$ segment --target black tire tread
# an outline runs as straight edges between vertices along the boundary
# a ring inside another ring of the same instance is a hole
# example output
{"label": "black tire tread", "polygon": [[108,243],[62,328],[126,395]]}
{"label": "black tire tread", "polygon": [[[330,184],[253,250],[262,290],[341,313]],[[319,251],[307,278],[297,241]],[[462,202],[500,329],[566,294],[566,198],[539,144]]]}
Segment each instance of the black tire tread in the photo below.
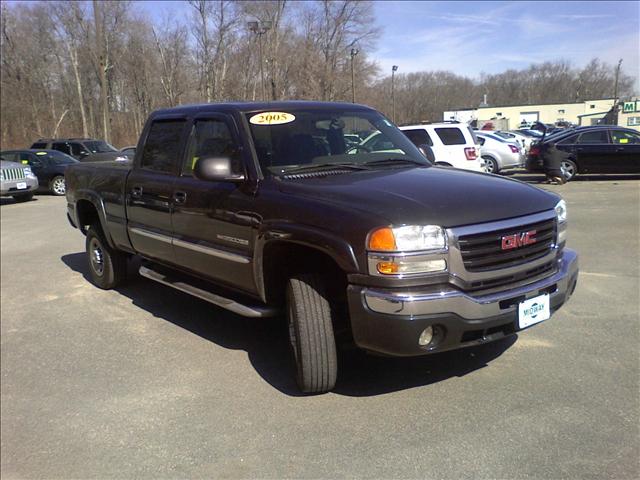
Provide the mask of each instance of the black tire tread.
{"label": "black tire tread", "polygon": [[301,274],[289,279],[292,296],[295,328],[297,334],[299,358],[297,367],[300,371],[297,376],[299,385],[304,392],[311,393],[327,392],[334,387],[337,375],[337,358],[330,305],[325,293],[324,284],[321,277],[315,274]]}
{"label": "black tire tread", "polygon": [[[115,288],[125,280],[127,268],[127,256],[122,252],[112,249],[107,242],[99,224],[94,224],[89,227],[86,236],[86,244],[87,260],[89,264],[89,270],[93,283],[100,288],[106,290]],[[89,257],[89,243],[94,236],[97,237],[102,247],[104,262],[104,272],[102,276],[95,275]]]}

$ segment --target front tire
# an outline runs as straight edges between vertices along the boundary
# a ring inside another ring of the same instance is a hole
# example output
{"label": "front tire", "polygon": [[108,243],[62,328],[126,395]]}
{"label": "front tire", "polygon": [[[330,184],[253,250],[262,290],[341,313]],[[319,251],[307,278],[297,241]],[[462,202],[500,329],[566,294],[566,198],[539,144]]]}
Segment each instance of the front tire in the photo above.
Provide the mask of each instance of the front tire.
{"label": "front tire", "polygon": [[87,229],[86,240],[86,249],[92,282],[101,289],[112,289],[119,285],[126,278],[126,255],[123,253],[111,248],[105,240],[101,228],[94,224]]}
{"label": "front tire", "polygon": [[331,310],[323,279],[318,274],[300,274],[289,279],[287,290],[287,312],[290,344],[292,349],[296,371],[296,378],[299,388],[306,393],[322,393],[330,391],[335,385],[337,374],[337,360],[336,347],[333,329]]}
{"label": "front tire", "polygon": [[570,181],[577,175],[578,171],[577,165],[571,160],[566,159],[561,161],[561,171],[566,183],[567,182]]}
{"label": "front tire", "polygon": [[66,191],[66,185],[64,176],[58,175],[53,178],[49,183],[49,189],[52,194],[57,196],[61,196],[65,195]]}

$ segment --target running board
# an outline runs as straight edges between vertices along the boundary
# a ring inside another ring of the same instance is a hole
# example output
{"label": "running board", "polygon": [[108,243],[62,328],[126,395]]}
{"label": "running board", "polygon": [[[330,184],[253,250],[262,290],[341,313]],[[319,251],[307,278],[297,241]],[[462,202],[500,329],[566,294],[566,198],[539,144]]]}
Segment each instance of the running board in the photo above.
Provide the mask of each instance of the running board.
{"label": "running board", "polygon": [[189,294],[237,314],[247,317],[270,317],[278,315],[279,311],[265,305],[255,304],[249,305],[240,303],[235,300],[221,296],[208,290],[203,289],[186,282],[184,278],[178,278],[179,274],[174,277],[169,275],[152,269],[143,265],[139,270],[140,275],[157,282]]}

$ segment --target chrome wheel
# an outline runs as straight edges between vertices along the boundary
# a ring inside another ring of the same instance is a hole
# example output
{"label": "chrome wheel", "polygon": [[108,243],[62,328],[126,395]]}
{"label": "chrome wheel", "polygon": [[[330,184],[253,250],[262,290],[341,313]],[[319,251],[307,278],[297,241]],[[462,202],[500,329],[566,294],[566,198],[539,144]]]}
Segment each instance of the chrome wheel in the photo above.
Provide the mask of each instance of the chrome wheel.
{"label": "chrome wheel", "polygon": [[481,157],[484,162],[484,169],[485,173],[497,173],[498,169],[496,161],[490,157]]}
{"label": "chrome wheel", "polygon": [[562,174],[566,181],[568,181],[573,178],[576,174],[576,166],[573,162],[566,160],[565,160],[561,162],[561,170]]}
{"label": "chrome wheel", "polygon": [[104,258],[101,244],[96,238],[92,238],[89,247],[89,255],[91,266],[94,271],[98,276],[102,276],[104,273]]}
{"label": "chrome wheel", "polygon": [[64,177],[59,176],[53,179],[51,187],[53,193],[56,195],[65,195],[66,191],[66,185]]}

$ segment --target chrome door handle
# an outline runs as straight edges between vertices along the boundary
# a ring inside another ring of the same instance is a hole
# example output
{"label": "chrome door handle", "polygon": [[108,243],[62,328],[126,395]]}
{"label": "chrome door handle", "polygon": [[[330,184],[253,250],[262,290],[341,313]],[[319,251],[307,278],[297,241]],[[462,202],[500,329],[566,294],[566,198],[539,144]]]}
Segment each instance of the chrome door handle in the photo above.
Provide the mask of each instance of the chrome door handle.
{"label": "chrome door handle", "polygon": [[175,191],[177,192],[174,192],[174,199],[175,203],[182,204],[186,202],[187,195],[186,192],[179,191]]}
{"label": "chrome door handle", "polygon": [[138,198],[142,197],[143,190],[142,187],[136,186],[137,187],[133,187],[131,193],[132,197]]}

